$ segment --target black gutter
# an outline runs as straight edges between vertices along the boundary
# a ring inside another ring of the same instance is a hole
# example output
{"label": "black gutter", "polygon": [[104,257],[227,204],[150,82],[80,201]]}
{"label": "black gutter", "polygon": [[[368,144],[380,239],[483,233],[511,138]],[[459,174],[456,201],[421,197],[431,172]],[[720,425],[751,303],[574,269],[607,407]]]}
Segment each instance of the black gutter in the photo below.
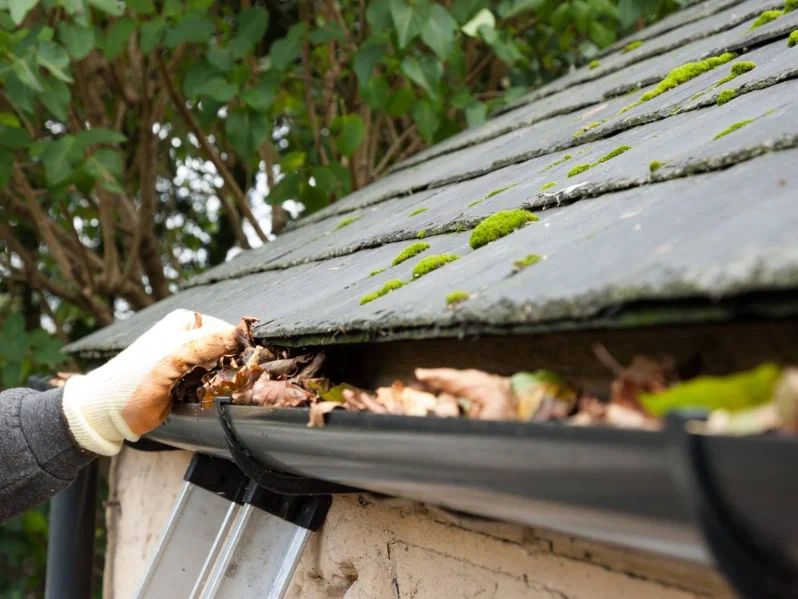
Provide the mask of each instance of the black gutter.
{"label": "black gutter", "polygon": [[[798,518],[795,507],[798,497],[798,440],[768,436],[738,438],[701,436],[686,433],[683,421],[673,423],[667,431],[655,432],[542,424],[391,416],[362,413],[332,412],[325,428],[307,428],[308,410],[230,406],[229,411],[231,431],[252,457],[268,468],[366,490],[418,500],[490,518],[559,531],[631,548],[691,560],[717,563],[744,597],[798,597]],[[177,405],[166,423],[148,436],[161,443],[230,458],[227,442],[214,409],[201,410],[196,405]],[[760,581],[755,595],[741,591],[740,577],[756,581],[765,575],[776,590],[766,594]],[[717,547],[741,549],[731,559]]]}

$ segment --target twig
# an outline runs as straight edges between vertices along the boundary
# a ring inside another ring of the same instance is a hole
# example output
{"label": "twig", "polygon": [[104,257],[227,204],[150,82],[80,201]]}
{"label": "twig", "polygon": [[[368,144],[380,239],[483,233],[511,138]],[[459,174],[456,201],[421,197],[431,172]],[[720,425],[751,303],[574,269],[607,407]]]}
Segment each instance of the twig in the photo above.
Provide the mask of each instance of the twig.
{"label": "twig", "polygon": [[[319,127],[311,88],[308,81],[304,81],[303,85],[306,108],[308,115],[314,140],[314,144],[319,155],[323,166],[328,165],[328,158],[325,150],[322,145]],[[311,78],[310,63],[309,34],[310,20],[308,0],[300,0],[300,19],[308,25],[303,34],[302,57],[302,62],[304,77],[309,80]]]}

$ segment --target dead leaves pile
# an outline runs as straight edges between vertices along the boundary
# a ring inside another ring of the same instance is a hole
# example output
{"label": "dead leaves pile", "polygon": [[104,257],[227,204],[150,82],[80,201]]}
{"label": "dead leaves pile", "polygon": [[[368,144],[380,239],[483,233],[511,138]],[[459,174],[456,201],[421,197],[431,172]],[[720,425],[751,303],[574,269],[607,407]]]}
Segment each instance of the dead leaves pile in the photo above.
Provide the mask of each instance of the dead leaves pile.
{"label": "dead leaves pile", "polygon": [[325,353],[291,355],[288,351],[255,346],[252,335],[253,318],[243,318],[236,329],[240,352],[222,357],[213,369],[193,368],[172,387],[172,400],[211,406],[217,397],[231,397],[234,404],[275,407],[309,407],[309,427],[324,427],[326,414],[334,410],[410,416],[536,422],[558,422],[575,427],[600,425],[653,431],[662,427],[664,414],[673,409],[704,410],[708,415],[702,429],[709,434],[750,434],[774,431],[798,432],[798,369],[765,364],[752,371],[723,377],[698,377],[682,382],[673,359],[636,356],[627,367],[620,364],[601,346],[595,347],[596,356],[614,375],[607,398],[602,399],[579,391],[560,376],[547,371],[521,372],[507,378],[474,369],[416,368],[414,380],[407,384],[400,381],[372,392],[344,383],[336,385],[322,375]]}

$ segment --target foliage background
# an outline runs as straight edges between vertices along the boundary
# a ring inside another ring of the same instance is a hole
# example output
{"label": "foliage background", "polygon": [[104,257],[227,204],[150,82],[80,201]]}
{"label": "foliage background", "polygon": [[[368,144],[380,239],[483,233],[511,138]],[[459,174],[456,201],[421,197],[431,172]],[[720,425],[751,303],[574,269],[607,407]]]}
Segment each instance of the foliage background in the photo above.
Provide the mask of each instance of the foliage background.
{"label": "foliage background", "polygon": [[[620,37],[675,10],[683,0],[262,0],[126,0],[0,0],[0,382],[4,388],[23,384],[30,374],[78,367],[59,352],[62,345],[173,293],[184,279],[242,250],[268,242],[292,217],[313,212],[377,178],[392,165],[466,127],[480,124],[500,107],[587,60]],[[0,597],[37,596],[43,587],[46,509],[40,508],[0,528]]]}

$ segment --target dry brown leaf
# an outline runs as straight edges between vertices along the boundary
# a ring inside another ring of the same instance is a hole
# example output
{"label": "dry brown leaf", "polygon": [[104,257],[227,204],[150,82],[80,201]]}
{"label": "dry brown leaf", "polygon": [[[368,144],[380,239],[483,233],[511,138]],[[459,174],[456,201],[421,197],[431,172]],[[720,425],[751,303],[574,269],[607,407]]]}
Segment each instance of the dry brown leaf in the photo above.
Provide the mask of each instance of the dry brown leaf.
{"label": "dry brown leaf", "polygon": [[457,399],[455,396],[448,393],[441,393],[437,398],[437,403],[433,414],[438,417],[448,418],[460,416],[460,411]]}
{"label": "dry brown leaf", "polygon": [[[380,405],[384,407],[387,412],[392,413],[398,413],[400,406],[401,389],[398,390],[394,387],[379,387],[376,392],[376,402]],[[400,381],[401,388],[405,387]]]}
{"label": "dry brown leaf", "polygon": [[309,354],[305,354],[296,357],[283,359],[278,359],[267,362],[262,365],[263,369],[273,378],[283,377],[288,378],[295,377],[299,373],[301,368],[312,361],[313,356]]}
{"label": "dry brown leaf", "polygon": [[674,361],[667,357],[657,359],[647,356],[635,356],[628,367],[624,367],[614,359],[607,349],[601,345],[597,345],[593,348],[597,356],[615,375],[615,379],[612,383],[610,391],[611,402],[633,409],[643,410],[638,397],[643,393],[661,393],[679,380]]}
{"label": "dry brown leaf", "polygon": [[325,427],[324,415],[337,408],[343,408],[343,405],[337,402],[331,402],[322,402],[316,403],[310,406],[308,427]]}
{"label": "dry brown leaf", "polygon": [[434,412],[437,405],[437,399],[435,395],[409,387],[404,387],[401,393],[401,404],[403,408],[403,414],[410,416],[424,416]]}
{"label": "dry brown leaf", "polygon": [[345,389],[342,393],[344,400],[344,407],[349,411],[367,411],[377,413],[387,413],[386,408],[380,404],[371,396],[365,392],[360,392],[349,389]]}
{"label": "dry brown leaf", "polygon": [[254,384],[252,391],[252,404],[262,406],[289,407],[296,407],[306,405],[315,395],[299,386],[286,380],[271,380],[264,376],[257,380]]}
{"label": "dry brown leaf", "polygon": [[326,354],[322,350],[315,355],[309,363],[305,364],[299,372],[294,378],[294,382],[304,379],[312,379],[318,376],[326,359]]}
{"label": "dry brown leaf", "polygon": [[515,398],[512,392],[510,379],[490,374],[475,369],[461,370],[445,368],[427,369],[417,368],[415,372],[416,378],[434,391],[439,392],[445,392],[460,398],[464,398],[472,403],[468,415],[482,419],[516,419],[516,414]]}

